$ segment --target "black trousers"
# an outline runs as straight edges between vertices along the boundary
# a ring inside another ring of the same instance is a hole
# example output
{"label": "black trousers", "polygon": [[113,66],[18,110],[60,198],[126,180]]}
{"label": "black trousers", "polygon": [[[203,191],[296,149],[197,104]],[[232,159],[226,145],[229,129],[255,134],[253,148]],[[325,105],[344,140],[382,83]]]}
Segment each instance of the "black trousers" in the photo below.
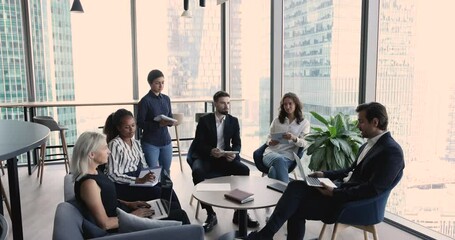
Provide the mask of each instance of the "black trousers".
{"label": "black trousers", "polygon": [[[249,167],[237,160],[233,160],[232,162],[228,162],[225,158],[210,158],[208,159],[194,159],[192,166],[192,173],[193,181],[195,185],[207,179],[224,176],[237,175],[249,176]],[[207,210],[208,213],[214,213],[213,209],[211,206],[201,203],[201,207]]]}
{"label": "black trousers", "polygon": [[[145,187],[131,186],[128,184],[121,184],[115,183],[117,194],[118,199],[126,201],[147,201],[155,199],[159,199],[161,195],[161,182],[152,187]],[[175,192],[172,190],[172,196],[171,209],[182,209],[178,198]]]}
{"label": "black trousers", "polygon": [[287,229],[288,232],[287,237],[288,240],[303,240],[305,232],[305,226],[306,220],[333,220],[336,210],[340,207],[341,203],[337,203],[333,198],[322,195],[316,188],[307,186],[304,181],[291,181],[277,204],[274,211],[266,225],[260,232],[266,236],[272,237],[281,227],[288,220]]}

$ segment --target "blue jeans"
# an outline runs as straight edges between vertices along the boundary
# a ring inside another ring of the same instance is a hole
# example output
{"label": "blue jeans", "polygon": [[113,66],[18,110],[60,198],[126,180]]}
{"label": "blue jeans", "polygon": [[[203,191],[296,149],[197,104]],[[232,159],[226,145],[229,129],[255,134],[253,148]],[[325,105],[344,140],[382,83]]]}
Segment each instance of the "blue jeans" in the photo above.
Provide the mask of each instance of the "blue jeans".
{"label": "blue jeans", "polygon": [[263,161],[265,166],[269,167],[268,177],[270,178],[279,180],[288,183],[289,179],[288,170],[293,163],[293,161],[289,159],[278,153],[272,152],[269,153],[263,157]]}
{"label": "blue jeans", "polygon": [[170,175],[170,168],[172,160],[172,156],[173,152],[172,143],[169,144],[164,146],[156,146],[145,142],[141,142],[146,162],[149,167],[154,167],[161,166],[162,170],[166,170]]}

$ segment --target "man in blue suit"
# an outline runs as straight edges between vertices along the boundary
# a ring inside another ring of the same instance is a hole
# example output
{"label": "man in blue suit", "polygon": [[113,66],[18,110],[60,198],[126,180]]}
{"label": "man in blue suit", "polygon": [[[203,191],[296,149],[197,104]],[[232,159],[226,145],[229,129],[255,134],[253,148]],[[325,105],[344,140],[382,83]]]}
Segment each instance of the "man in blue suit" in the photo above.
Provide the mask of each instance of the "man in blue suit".
{"label": "man in blue suit", "polygon": [[[230,95],[223,91],[218,91],[213,97],[213,103],[215,107],[215,113],[210,113],[200,118],[197,126],[195,139],[192,144],[194,145],[194,153],[192,153],[193,162],[191,166],[192,170],[193,181],[195,185],[207,179],[220,176],[239,175],[249,175],[249,169],[245,164],[241,163],[239,153],[241,149],[240,129],[238,119],[228,114],[230,103]],[[216,214],[211,206],[201,203],[201,207],[207,210],[207,219],[203,225],[205,232],[210,232],[217,223]],[[248,227],[258,227],[259,223],[248,218]],[[234,214],[233,222],[238,224],[238,214],[236,210]],[[231,153],[227,153],[224,151],[231,151]],[[232,153],[233,150],[237,153]]]}
{"label": "man in blue suit", "polygon": [[343,181],[337,189],[325,185],[321,188],[308,187],[304,181],[294,181],[290,183],[278,202],[274,211],[266,225],[261,231],[250,233],[246,239],[272,239],[274,235],[287,220],[287,231],[288,229],[287,240],[303,239],[305,232],[305,220],[327,220],[334,219],[334,214],[341,205],[347,202],[374,197],[389,189],[396,178],[404,170],[404,161],[402,149],[387,130],[388,120],[386,109],[382,104],[374,102],[359,105],[356,110],[358,114],[358,126],[363,137],[369,139],[359,150],[356,162],[348,169],[333,171],[315,172],[311,175],[315,177],[325,177],[335,180]]}

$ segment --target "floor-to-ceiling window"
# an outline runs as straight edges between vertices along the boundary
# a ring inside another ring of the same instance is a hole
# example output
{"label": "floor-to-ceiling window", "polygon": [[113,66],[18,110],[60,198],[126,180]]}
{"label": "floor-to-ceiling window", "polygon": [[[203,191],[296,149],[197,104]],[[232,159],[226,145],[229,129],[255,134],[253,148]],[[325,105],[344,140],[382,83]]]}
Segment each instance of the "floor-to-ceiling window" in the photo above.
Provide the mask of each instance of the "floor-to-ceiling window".
{"label": "floor-to-ceiling window", "polygon": [[[82,1],[85,13],[71,13],[71,32],[73,52],[74,86],[74,100],[81,102],[119,102],[132,99],[132,70],[130,0],[118,0],[114,2],[107,0],[97,0],[95,1]],[[107,116],[118,108],[123,107],[133,110],[131,106],[110,106],[106,107],[76,107],[77,131],[78,136],[82,131],[91,130],[97,130],[99,126],[103,126]],[[70,4],[60,11],[69,13]],[[61,74],[70,74],[68,71]]]}
{"label": "floor-to-ceiling window", "polygon": [[[179,0],[160,1],[138,0],[137,5],[137,19],[138,59],[139,99],[150,90],[147,80],[147,73],[153,69],[159,69],[165,74],[165,82],[164,93],[169,95],[171,99],[212,99],[213,94],[221,88],[221,7],[214,1],[207,1],[206,7],[200,7],[197,1],[189,1],[190,18],[181,17],[183,10],[183,1]],[[195,113],[205,111],[204,103],[185,103],[173,104],[172,111],[176,113],[184,113],[184,119],[179,131],[179,138],[194,137],[195,129]]]}
{"label": "floor-to-ceiling window", "polygon": [[[309,111],[315,111],[322,115],[327,116],[341,112],[349,114],[355,114],[355,107],[358,103],[360,51],[361,1],[355,0],[285,0],[283,7],[283,30],[284,34],[283,45],[283,58],[284,92],[295,92],[300,98],[304,105],[305,116],[310,118]],[[312,125],[316,123],[311,121]]]}
{"label": "floor-to-ceiling window", "polygon": [[[356,118],[355,108],[358,104],[359,94],[359,79],[361,28],[361,21],[362,1],[354,0],[284,0],[283,6],[283,92],[293,92],[297,94],[303,104],[303,110],[305,118],[309,119],[312,127],[323,125],[308,112],[313,111],[325,117],[332,116],[340,112],[351,115],[353,119]],[[309,157],[304,154],[304,159],[308,165]],[[272,106],[277,108],[280,106]]]}
{"label": "floor-to-ceiling window", "polygon": [[230,89],[228,90],[233,98],[239,98],[243,100],[231,102],[231,114],[239,118],[241,125],[242,151],[243,155],[252,157],[253,151],[261,144],[265,142],[269,127],[270,121],[270,29],[270,22],[271,6],[270,1],[258,0],[229,1],[229,26],[228,33],[229,48],[228,61],[229,69],[228,78]]}
{"label": "floor-to-ceiling window", "polygon": [[376,99],[387,107],[390,119],[389,128],[395,138],[401,145],[404,151],[406,164],[405,173],[401,183],[397,186],[388,202],[388,211],[433,230],[455,238],[455,177],[453,173],[455,168],[455,81],[452,76],[455,36],[451,33],[455,3],[450,0],[424,1],[402,0],[381,0],[380,5],[377,84]]}

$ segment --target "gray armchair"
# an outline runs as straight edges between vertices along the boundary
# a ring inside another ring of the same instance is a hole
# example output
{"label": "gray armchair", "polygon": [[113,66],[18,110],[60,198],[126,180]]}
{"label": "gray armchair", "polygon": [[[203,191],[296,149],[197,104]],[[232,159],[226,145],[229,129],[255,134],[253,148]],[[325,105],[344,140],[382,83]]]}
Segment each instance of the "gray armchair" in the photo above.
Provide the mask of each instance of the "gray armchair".
{"label": "gray armchair", "polygon": [[[202,226],[198,225],[183,225],[181,226],[169,227],[154,229],[140,231],[128,233],[114,234],[94,239],[131,239],[140,240],[144,239],[165,240],[169,239],[178,240],[185,240],[189,239],[196,240],[204,240],[204,232]],[[84,239],[82,228],[84,218],[78,209],[70,203],[66,202],[61,202],[57,207],[54,220],[53,240],[77,240]],[[64,182],[64,199],[67,201],[74,199],[73,183],[71,175],[66,175]]]}
{"label": "gray armchair", "polygon": [[[140,240],[144,239],[165,240],[171,239],[176,240],[185,240],[189,239],[200,240],[204,240],[204,234],[202,226],[198,225],[183,225],[181,226],[169,227],[154,229],[140,231],[128,233],[109,235],[94,239],[129,239]],[[82,231],[82,225],[84,218],[77,208],[75,208],[72,204],[65,202],[61,202],[57,207],[54,221],[53,240],[80,240],[84,239]]]}

